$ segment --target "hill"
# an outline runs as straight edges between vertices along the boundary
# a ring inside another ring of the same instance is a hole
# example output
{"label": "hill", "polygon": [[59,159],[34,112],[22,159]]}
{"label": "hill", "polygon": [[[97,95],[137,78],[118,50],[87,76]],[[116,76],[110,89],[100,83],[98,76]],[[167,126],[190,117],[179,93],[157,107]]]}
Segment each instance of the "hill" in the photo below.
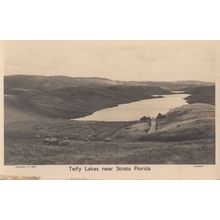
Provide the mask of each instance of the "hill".
{"label": "hill", "polygon": [[210,82],[194,81],[173,81],[169,82],[163,81],[144,81],[140,82],[136,81],[125,81],[127,82],[118,81],[119,83],[123,85],[138,86],[157,86],[163,89],[171,91],[173,90],[177,90],[184,91],[186,87],[187,88],[203,87],[207,86],[214,86],[214,83]]}
{"label": "hill", "polygon": [[88,115],[96,111],[104,108],[111,107],[121,104],[140,100],[154,98],[152,95],[170,94],[170,92],[155,86],[138,86],[118,85],[113,81],[107,79],[93,78],[81,78],[61,77],[59,76],[55,77],[33,76],[5,76],[5,109],[6,119],[10,118],[8,112],[13,112],[15,118],[18,117],[21,121],[23,116],[25,118],[30,116],[34,119],[41,116],[45,117],[66,118],[64,119],[76,118]]}
{"label": "hill", "polygon": [[10,75],[4,77],[5,90],[14,88],[15,89],[41,90],[46,90],[57,89],[65,87],[72,87],[87,86],[91,87],[102,86],[120,85],[127,86],[153,86],[160,87],[165,90],[181,90],[188,87],[207,86],[212,86],[215,84],[210,82],[194,81],[175,81],[171,82],[149,81],[141,81],[143,82],[135,81],[125,81],[111,80],[106,78],[92,77],[80,77],[58,76],[52,76],[30,75]]}
{"label": "hill", "polygon": [[7,92],[8,89],[21,90],[31,90],[44,91],[48,91],[53,89],[57,89],[65,87],[71,87],[88,86],[90,87],[103,86],[118,85],[118,83],[112,80],[106,79],[107,78],[89,77],[79,77],[57,76],[52,76],[30,75],[11,75],[9,76],[5,76],[4,79],[4,87]]}
{"label": "hill", "polygon": [[185,98],[189,104],[196,103],[209,103],[207,104],[215,105],[215,86],[204,86],[202,87],[189,87],[184,89],[185,92],[191,94],[191,95]]}
{"label": "hill", "polygon": [[152,95],[158,95],[169,94],[171,90],[182,90],[184,87],[187,93],[193,94],[186,99],[190,103],[204,102],[206,103],[213,104],[214,96],[214,86],[206,86],[214,84],[195,81],[159,82],[141,82],[115,81],[104,78],[90,77],[47,76],[30,75],[13,75],[4,77],[5,105],[5,120],[16,120],[16,118],[20,120],[28,120],[42,118],[64,118],[66,119],[82,117],[104,108],[112,107],[120,104],[132,102],[140,100],[153,98]]}
{"label": "hill", "polygon": [[198,139],[210,138],[214,140],[215,136],[215,109],[213,105],[205,104],[193,104],[189,105],[185,105],[171,110],[167,113],[163,119],[157,119],[157,129],[155,133],[143,136],[140,140],[146,140],[169,141],[180,141]]}

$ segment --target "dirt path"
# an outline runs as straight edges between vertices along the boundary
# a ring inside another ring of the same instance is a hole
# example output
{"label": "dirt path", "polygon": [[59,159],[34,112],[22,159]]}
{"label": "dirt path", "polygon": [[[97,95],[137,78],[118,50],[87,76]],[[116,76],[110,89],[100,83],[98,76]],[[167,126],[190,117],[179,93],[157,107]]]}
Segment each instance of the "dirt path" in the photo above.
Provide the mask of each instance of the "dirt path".
{"label": "dirt path", "polygon": [[156,122],[155,118],[152,118],[151,121],[151,127],[149,131],[148,130],[148,134],[154,133],[156,130]]}

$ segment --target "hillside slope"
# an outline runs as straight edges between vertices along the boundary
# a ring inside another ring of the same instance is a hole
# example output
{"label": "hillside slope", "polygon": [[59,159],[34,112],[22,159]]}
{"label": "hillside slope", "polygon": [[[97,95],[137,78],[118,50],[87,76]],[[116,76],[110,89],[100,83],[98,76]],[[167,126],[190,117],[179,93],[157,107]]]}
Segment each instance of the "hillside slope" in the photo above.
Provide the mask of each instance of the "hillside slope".
{"label": "hillside slope", "polygon": [[[192,92],[192,96],[187,97],[188,103],[204,102],[213,104],[214,96],[213,91],[214,93],[213,87],[205,87],[205,85],[213,85],[209,83],[189,81],[179,82],[130,82],[116,81],[103,78],[91,77],[79,77],[57,76],[20,75],[4,76],[5,104],[5,115],[6,120],[25,119],[33,119],[45,117],[65,118],[66,119],[82,117],[104,108],[112,107],[120,104],[132,102],[140,100],[153,98],[152,95],[158,95],[169,94],[171,89],[180,89],[185,86],[187,92]],[[198,88],[194,86],[200,86]]]}
{"label": "hillside slope", "polygon": [[140,100],[153,98],[152,95],[169,94],[169,91],[153,86],[135,86],[115,85],[114,81],[97,78],[85,78],[55,77],[29,76],[10,76],[5,78],[5,112],[11,111],[15,112],[14,117],[21,118],[15,115],[23,116],[19,112],[25,113],[27,115],[48,117],[63,118],[68,119],[82,117],[104,108],[111,107],[121,104]]}
{"label": "hillside slope", "polygon": [[185,98],[188,102],[189,104],[196,103],[207,103],[213,105],[215,105],[215,86],[206,86],[202,87],[198,87],[194,88],[195,87],[184,88],[185,92],[191,94],[189,97]]}
{"label": "hillside slope", "polygon": [[144,81],[140,82],[136,81],[125,81],[127,82],[117,81],[121,83],[119,84],[134,86],[157,86],[163,89],[171,91],[174,90],[185,90],[185,88],[194,88],[199,87],[214,86],[214,83],[210,82],[194,81],[173,81],[169,82],[163,81]]}
{"label": "hillside slope", "polygon": [[[22,101],[19,101],[17,97],[14,95],[5,95],[4,98],[4,120],[5,124],[12,122],[19,121],[39,120],[43,120],[48,119],[50,118],[40,115],[39,115],[34,112],[30,109],[28,109],[28,105],[25,110],[22,105]],[[20,106],[22,107],[19,107]]]}
{"label": "hillside slope", "polygon": [[145,135],[141,140],[146,140],[169,141],[180,141],[198,139],[208,138],[215,139],[215,109],[213,105],[205,104],[192,104],[190,105],[185,105],[178,108],[173,109],[168,112],[163,119],[157,119],[157,130],[154,134]]}
{"label": "hillside slope", "polygon": [[80,77],[58,76],[53,76],[31,75],[10,75],[4,77],[5,90],[14,88],[34,90],[44,91],[66,87],[74,87],[85,86],[89,87],[106,86],[118,85],[119,86],[144,86],[159,87],[165,90],[182,90],[185,88],[199,87],[208,86],[214,86],[214,83],[209,82],[191,81],[175,81],[171,82],[151,81],[125,81],[111,80],[106,78],[92,77]]}
{"label": "hillside slope", "polygon": [[4,87],[6,92],[9,89],[23,89],[28,90],[47,91],[57,89],[65,87],[72,87],[87,86],[92,87],[103,86],[118,85],[118,83],[112,80],[107,79],[103,78],[93,77],[79,77],[57,76],[52,76],[30,75],[11,75],[9,76],[5,76],[4,79]]}

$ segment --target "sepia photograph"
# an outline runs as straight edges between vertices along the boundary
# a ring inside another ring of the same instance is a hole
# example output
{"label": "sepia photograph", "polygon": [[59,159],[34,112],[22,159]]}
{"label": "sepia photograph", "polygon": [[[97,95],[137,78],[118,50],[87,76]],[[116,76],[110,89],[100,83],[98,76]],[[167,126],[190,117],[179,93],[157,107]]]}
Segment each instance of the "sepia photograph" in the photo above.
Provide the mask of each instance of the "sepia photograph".
{"label": "sepia photograph", "polygon": [[27,220],[38,220],[42,218],[57,220],[61,218],[67,220],[73,217],[79,220],[145,219],[184,220],[188,218],[203,220],[220,220],[219,210],[220,186],[216,180],[220,180],[220,54],[219,1],[178,1],[174,0],[106,1],[101,0],[65,1],[39,1],[25,0],[19,1],[1,0],[0,27],[0,199],[1,215],[4,220],[18,219]]}
{"label": "sepia photograph", "polygon": [[152,165],[212,165],[216,164],[215,125],[215,62],[214,43],[206,41],[44,41],[4,41],[4,165],[102,165]]}

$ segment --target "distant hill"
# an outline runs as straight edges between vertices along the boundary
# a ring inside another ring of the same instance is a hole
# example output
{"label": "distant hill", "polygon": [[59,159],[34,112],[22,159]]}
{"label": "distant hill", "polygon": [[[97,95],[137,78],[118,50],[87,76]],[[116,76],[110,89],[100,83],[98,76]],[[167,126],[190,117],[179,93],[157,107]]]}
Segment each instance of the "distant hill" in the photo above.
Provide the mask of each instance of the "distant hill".
{"label": "distant hill", "polygon": [[210,82],[196,81],[174,81],[168,82],[162,81],[164,82],[156,81],[142,81],[144,82],[130,81],[126,82],[118,81],[119,83],[123,85],[138,86],[157,86],[166,90],[184,90],[185,88],[192,87],[197,87],[210,86],[214,86],[214,83]]}
{"label": "distant hill", "polygon": [[[195,90],[191,89],[193,96],[187,101],[194,103],[200,98],[199,102],[202,101],[198,91],[196,89],[197,84],[205,88],[205,85],[210,85],[210,83],[185,81],[183,82],[127,82],[110,80],[105,78],[91,77],[79,77],[57,76],[22,75],[4,76],[5,106],[5,118],[9,120],[20,118],[26,119],[42,117],[73,118],[83,117],[103,108],[112,107],[121,104],[140,100],[153,98],[152,95],[157,95],[170,94],[170,90],[180,90],[183,88],[195,88]],[[211,92],[209,96],[204,96],[204,101],[210,103],[209,99],[213,99]],[[201,90],[203,93],[205,90]]]}
{"label": "distant hill", "polygon": [[185,98],[188,102],[189,104],[198,103],[207,103],[213,105],[215,105],[215,86],[205,86],[201,87],[191,87],[183,89],[187,92],[186,93],[192,94],[190,96]]}
{"label": "distant hill", "polygon": [[28,121],[32,120],[47,119],[49,118],[47,117],[37,114],[30,108],[27,107],[29,106],[23,107],[23,101],[18,98],[17,96],[11,95],[5,95],[4,100],[4,117],[5,123],[22,120]]}
{"label": "distant hill", "polygon": [[192,81],[176,81],[170,82],[148,81],[139,82],[137,81],[116,81],[105,78],[93,77],[80,77],[58,76],[52,76],[30,75],[10,75],[4,77],[5,89],[10,88],[28,89],[33,90],[46,90],[57,89],[65,87],[72,87],[87,86],[91,87],[102,86],[121,85],[128,86],[153,86],[160,87],[166,90],[179,90],[187,87],[196,86],[212,86],[215,84],[210,82]]}
{"label": "distant hill", "polygon": [[88,115],[96,111],[104,108],[116,106],[116,105],[145,99],[153,98],[152,95],[170,94],[169,92],[159,87],[153,86],[137,86],[119,85],[113,81],[107,79],[93,78],[80,78],[62,77],[58,76],[54,77],[34,76],[6,76],[4,81],[5,89],[5,114],[8,115],[8,112],[16,110],[15,114],[22,112],[21,116],[27,116],[31,115],[34,119],[34,115],[38,116],[49,117],[64,118],[68,119],[72,118],[76,118]]}
{"label": "distant hill", "polygon": [[88,86],[92,87],[101,86],[118,85],[118,83],[112,80],[107,79],[103,78],[91,77],[79,77],[57,76],[50,76],[30,75],[13,75],[9,76],[5,76],[4,79],[4,84],[6,91],[9,87],[9,89],[24,89],[46,91],[54,89],[57,89],[65,87],[71,87]]}

